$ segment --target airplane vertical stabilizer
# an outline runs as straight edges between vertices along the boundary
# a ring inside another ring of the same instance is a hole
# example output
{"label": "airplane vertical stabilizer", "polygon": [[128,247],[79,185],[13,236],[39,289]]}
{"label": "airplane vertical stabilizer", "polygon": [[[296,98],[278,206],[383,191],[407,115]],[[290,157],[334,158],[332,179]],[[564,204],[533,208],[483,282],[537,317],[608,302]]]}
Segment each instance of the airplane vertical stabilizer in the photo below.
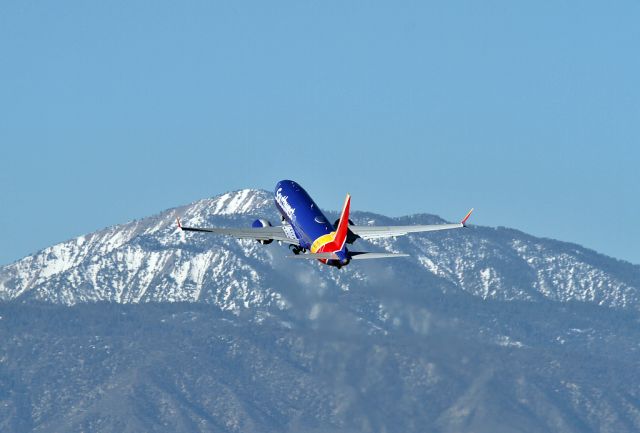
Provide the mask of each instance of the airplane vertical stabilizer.
{"label": "airplane vertical stabilizer", "polygon": [[311,247],[311,253],[322,252],[335,252],[342,249],[346,241],[348,233],[349,225],[350,196],[348,193],[344,205],[336,230],[315,240]]}

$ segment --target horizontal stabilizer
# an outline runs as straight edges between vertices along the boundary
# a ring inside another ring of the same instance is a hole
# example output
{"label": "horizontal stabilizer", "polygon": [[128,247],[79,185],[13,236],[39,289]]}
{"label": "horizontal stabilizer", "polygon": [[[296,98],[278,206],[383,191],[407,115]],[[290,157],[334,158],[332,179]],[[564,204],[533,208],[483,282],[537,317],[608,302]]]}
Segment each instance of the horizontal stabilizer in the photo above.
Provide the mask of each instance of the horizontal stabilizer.
{"label": "horizontal stabilizer", "polygon": [[286,256],[286,258],[301,259],[311,259],[316,260],[320,259],[339,260],[338,256],[334,253],[330,252],[323,252],[319,253],[310,253],[294,255],[290,256]]}
{"label": "horizontal stabilizer", "polygon": [[[379,259],[383,258],[402,257],[408,257],[408,254],[398,253],[385,253],[363,252],[349,252],[349,258],[352,260]],[[302,254],[290,256],[286,256],[287,258],[300,259],[305,259],[316,260],[321,259],[338,260],[339,258],[334,253],[324,252],[322,253],[312,253]]]}
{"label": "horizontal stabilizer", "polygon": [[350,259],[353,260],[376,259],[396,257],[408,257],[408,254],[396,253],[385,253],[363,252],[350,252]]}

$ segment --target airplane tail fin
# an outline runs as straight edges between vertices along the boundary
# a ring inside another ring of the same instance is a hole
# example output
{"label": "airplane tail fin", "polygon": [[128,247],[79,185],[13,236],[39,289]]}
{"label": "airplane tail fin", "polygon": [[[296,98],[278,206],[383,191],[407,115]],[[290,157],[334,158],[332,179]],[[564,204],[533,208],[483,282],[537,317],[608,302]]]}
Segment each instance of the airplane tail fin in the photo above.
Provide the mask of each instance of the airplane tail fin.
{"label": "airplane tail fin", "polygon": [[349,194],[347,194],[339,222],[336,229],[336,234],[333,243],[336,244],[337,248],[336,250],[340,250],[344,246],[348,233],[349,216],[350,208],[350,200],[351,198]]}
{"label": "airplane tail fin", "polygon": [[349,230],[348,226],[349,224],[350,196],[348,193],[347,195],[343,209],[335,231],[330,234],[324,235],[317,239],[311,247],[311,251],[314,253],[332,253],[342,249],[346,241]]}

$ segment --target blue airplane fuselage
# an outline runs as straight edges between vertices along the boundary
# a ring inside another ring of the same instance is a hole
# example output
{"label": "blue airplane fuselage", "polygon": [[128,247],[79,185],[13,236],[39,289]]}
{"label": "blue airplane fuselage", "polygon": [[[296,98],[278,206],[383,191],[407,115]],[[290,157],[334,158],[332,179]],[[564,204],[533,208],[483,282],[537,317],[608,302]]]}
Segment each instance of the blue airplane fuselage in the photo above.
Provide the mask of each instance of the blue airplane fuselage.
{"label": "blue airplane fuselage", "polygon": [[[290,180],[283,180],[277,183],[275,190],[275,204],[282,216],[292,227],[301,247],[314,253],[318,250],[318,240],[331,234],[336,230],[310,196],[297,182]],[[340,266],[349,263],[347,247],[343,246],[340,250],[334,252],[338,258],[337,260],[321,260],[329,265]]]}

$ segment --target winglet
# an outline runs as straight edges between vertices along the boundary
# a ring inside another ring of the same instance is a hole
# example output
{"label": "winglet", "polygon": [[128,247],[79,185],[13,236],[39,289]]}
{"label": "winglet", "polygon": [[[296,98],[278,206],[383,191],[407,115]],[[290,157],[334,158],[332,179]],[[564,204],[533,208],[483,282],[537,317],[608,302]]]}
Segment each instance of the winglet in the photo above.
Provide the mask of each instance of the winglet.
{"label": "winglet", "polygon": [[466,223],[469,218],[471,215],[474,209],[472,208],[466,215],[462,220],[461,223],[463,227],[466,227]]}
{"label": "winglet", "polygon": [[178,228],[181,230],[182,230],[182,227],[181,222],[179,217],[176,218]]}

